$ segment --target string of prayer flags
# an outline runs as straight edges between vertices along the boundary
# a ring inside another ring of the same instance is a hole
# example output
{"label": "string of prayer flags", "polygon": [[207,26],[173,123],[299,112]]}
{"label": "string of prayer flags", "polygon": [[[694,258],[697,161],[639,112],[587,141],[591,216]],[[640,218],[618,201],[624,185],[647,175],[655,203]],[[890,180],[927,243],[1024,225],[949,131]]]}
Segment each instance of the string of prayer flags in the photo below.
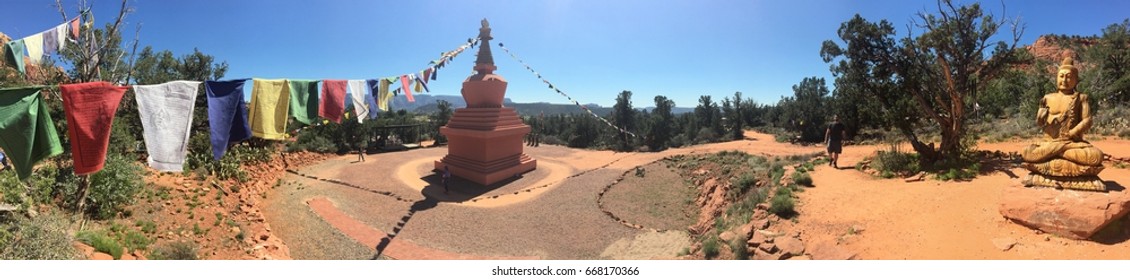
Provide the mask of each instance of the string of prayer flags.
{"label": "string of prayer flags", "polygon": [[322,100],[320,106],[320,116],[325,119],[329,120],[336,123],[341,123],[345,110],[345,97],[347,85],[347,80],[323,80],[322,91]]}
{"label": "string of prayer flags", "polygon": [[201,82],[193,81],[173,81],[156,85],[134,85],[133,88],[143,130],[143,136],[148,156],[148,163],[153,169],[169,172],[183,172],[183,164],[187,154],[198,88]]}
{"label": "string of prayer flags", "polygon": [[[9,60],[14,67],[21,73],[26,73],[26,66],[23,58],[26,54],[32,64],[39,64],[45,55],[52,53],[60,53],[66,44],[67,34],[73,34],[76,41],[78,36],[77,24],[79,18],[77,17],[68,23],[61,24],[44,31],[16,40],[9,41],[5,47],[8,49],[9,56],[5,58]],[[68,28],[71,26],[76,26],[73,28]]]}
{"label": "string of prayer flags", "polygon": [[253,79],[253,86],[249,111],[249,120],[253,136],[270,140],[284,140],[288,137],[285,129],[288,115],[289,103],[289,86],[286,80]]}
{"label": "string of prayer flags", "polygon": [[249,139],[252,135],[248,120],[247,106],[243,98],[243,87],[247,79],[237,79],[224,81],[206,81],[205,85],[208,104],[208,116],[210,128],[211,143],[214,159],[219,161],[226,152],[230,144]]}
{"label": "string of prayer flags", "polygon": [[551,89],[555,91],[566,98],[584,111],[613,128],[618,130],[619,132],[627,134],[633,137],[639,137],[639,136],[615,125],[613,123],[591,111],[588,107],[580,104],[580,103],[569,96],[564,92],[547,80],[541,77],[541,75],[514,54],[501,43],[497,45],[511,57],[523,65],[528,70],[536,76]]}
{"label": "string of prayer flags", "polygon": [[290,100],[289,102],[290,106],[289,113],[297,121],[307,125],[311,124],[315,117],[319,116],[320,106],[319,102],[318,85],[319,81],[315,80],[289,80]]}
{"label": "string of prayer flags", "polygon": [[40,93],[43,86],[14,88],[0,89],[0,149],[3,149],[8,159],[13,165],[20,180],[24,180],[30,177],[34,164],[46,158],[63,153],[63,148],[43,97]]}
{"label": "string of prayer flags", "polygon": [[113,120],[122,98],[128,87],[114,86],[107,82],[87,82],[89,83],[69,84],[60,86],[67,123],[67,130],[72,149],[74,164],[74,171],[76,175],[83,175],[100,171],[104,166]]}

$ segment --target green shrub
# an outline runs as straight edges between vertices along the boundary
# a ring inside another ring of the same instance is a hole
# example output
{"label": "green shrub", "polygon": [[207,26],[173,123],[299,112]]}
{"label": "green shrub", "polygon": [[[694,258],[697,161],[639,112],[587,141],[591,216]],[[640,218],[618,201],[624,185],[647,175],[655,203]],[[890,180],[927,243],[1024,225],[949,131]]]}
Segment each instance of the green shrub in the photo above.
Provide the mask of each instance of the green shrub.
{"label": "green shrub", "polygon": [[908,176],[919,172],[921,169],[918,163],[918,155],[915,153],[905,153],[895,149],[885,151],[878,151],[877,155],[872,162],[872,167],[881,173],[885,171],[890,173],[889,178],[897,176]]}
{"label": "green shrub", "polygon": [[719,245],[720,247],[719,241],[717,235],[710,235],[707,239],[703,241],[702,248],[705,258],[710,259],[717,257],[720,251]]}
{"label": "green shrub", "polygon": [[142,168],[134,162],[120,156],[111,154],[107,159],[103,170],[91,175],[87,199],[87,210],[95,219],[108,219],[113,217],[126,206],[132,203],[143,187]]}
{"label": "green shrub", "polygon": [[809,187],[813,186],[813,181],[810,175],[806,172],[796,172],[792,174],[793,180],[793,182],[798,185],[805,186],[809,186]]}
{"label": "green shrub", "polygon": [[775,192],[775,196],[791,196],[792,194],[792,187],[789,186],[791,185],[785,185],[787,186],[782,186],[777,188]]}
{"label": "green shrub", "polygon": [[123,245],[131,250],[145,250],[153,242],[141,233],[136,231],[129,231],[120,237]]}
{"label": "green shrub", "polygon": [[156,232],[156,223],[150,220],[139,220],[134,224],[139,227],[140,227],[143,233],[152,234]]}
{"label": "green shrub", "polygon": [[[777,215],[784,218],[789,218],[796,214],[794,207],[794,201],[791,195],[782,195],[778,191],[778,195],[773,198],[771,202],[769,212]],[[779,188],[782,189],[787,189],[785,188]],[[791,194],[791,190],[789,193]]]}
{"label": "green shrub", "polygon": [[216,161],[213,157],[209,135],[205,133],[194,134],[190,139],[189,151],[184,167],[184,172],[195,172],[198,180],[204,180],[206,176],[213,175],[221,180],[234,179],[246,183],[250,176],[242,169],[242,164],[255,164],[270,161],[273,154],[277,152],[274,143],[263,139],[253,138],[230,147],[220,161]]}
{"label": "green shrub", "polygon": [[68,260],[80,258],[80,254],[72,246],[73,238],[66,232],[69,225],[67,218],[62,215],[51,213],[46,213],[30,219],[20,215],[0,216],[0,259],[9,260]]}
{"label": "green shrub", "polygon": [[748,251],[748,244],[744,238],[733,238],[730,243],[730,248],[735,260],[745,260],[749,258]]}
{"label": "green shrub", "polygon": [[172,243],[167,243],[156,246],[150,253],[150,258],[156,260],[197,260],[198,258],[197,249],[195,244],[190,242],[170,242]]}
{"label": "green shrub", "polygon": [[758,188],[754,191],[748,192],[744,198],[730,205],[726,212],[727,216],[732,218],[731,224],[735,225],[748,223],[751,219],[756,205],[765,202],[768,195],[768,188]]}
{"label": "green shrub", "polygon": [[95,251],[105,253],[110,255],[115,259],[120,259],[123,253],[123,247],[115,240],[102,231],[81,231],[76,235],[76,239],[93,247],[94,247]]}
{"label": "green shrub", "polygon": [[43,204],[49,204],[54,203],[54,197],[72,197],[76,188],[73,169],[58,169],[55,164],[44,164],[33,170],[32,176],[23,181],[19,180],[13,167],[0,172],[0,194],[4,194],[0,198],[0,202],[17,205],[25,209],[36,203]]}
{"label": "green shrub", "polygon": [[735,199],[750,189],[756,186],[757,180],[754,173],[743,173],[738,176],[731,179],[731,188],[727,194],[728,198]]}
{"label": "green shrub", "polygon": [[287,151],[308,151],[322,153],[327,153],[336,152],[338,149],[337,145],[329,139],[321,135],[313,133],[300,133],[295,142],[287,144]]}

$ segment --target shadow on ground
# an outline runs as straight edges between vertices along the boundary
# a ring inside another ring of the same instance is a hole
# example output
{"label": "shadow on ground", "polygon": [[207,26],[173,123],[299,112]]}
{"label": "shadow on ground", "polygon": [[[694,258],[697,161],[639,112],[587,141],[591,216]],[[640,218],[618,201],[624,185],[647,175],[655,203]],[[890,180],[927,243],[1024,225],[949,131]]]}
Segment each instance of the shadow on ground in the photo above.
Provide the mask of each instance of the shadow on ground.
{"label": "shadow on ground", "polygon": [[485,186],[453,176],[445,191],[445,187],[441,175],[437,174],[433,174],[419,178],[427,184],[420,193],[429,199],[433,199],[439,202],[464,202],[479,198],[491,198],[499,196],[481,197],[492,191],[503,187],[525,177],[521,175],[515,176],[493,184]]}
{"label": "shadow on ground", "polygon": [[407,225],[410,220],[417,212],[424,211],[434,208],[438,205],[439,202],[429,196],[427,199],[415,202],[410,206],[408,211],[397,223],[397,224],[390,233],[379,242],[375,249],[376,253],[372,258],[372,260],[380,259],[383,252],[390,245],[393,240]]}

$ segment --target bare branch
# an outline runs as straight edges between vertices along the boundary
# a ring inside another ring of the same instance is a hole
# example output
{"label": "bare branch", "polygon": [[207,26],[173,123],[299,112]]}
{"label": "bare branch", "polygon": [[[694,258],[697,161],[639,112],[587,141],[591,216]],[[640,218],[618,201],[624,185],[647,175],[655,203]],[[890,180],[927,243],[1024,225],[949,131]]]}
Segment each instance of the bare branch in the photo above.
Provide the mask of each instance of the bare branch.
{"label": "bare branch", "polygon": [[68,21],[68,17],[63,6],[61,2],[61,0],[56,0],[54,5],[58,10],[60,13],[62,17],[63,22],[65,25]]}
{"label": "bare branch", "polygon": [[135,58],[136,50],[138,46],[141,27],[141,24],[138,24],[135,31],[135,36],[132,45],[132,49],[130,55],[129,67],[125,81],[126,84],[131,83],[132,76],[134,69]]}

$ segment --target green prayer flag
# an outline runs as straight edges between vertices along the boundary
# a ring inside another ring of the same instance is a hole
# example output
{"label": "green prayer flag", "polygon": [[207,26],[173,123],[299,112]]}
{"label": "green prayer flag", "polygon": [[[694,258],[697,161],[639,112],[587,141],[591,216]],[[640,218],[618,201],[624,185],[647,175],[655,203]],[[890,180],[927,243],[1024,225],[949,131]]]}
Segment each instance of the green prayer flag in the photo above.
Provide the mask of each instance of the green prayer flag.
{"label": "green prayer flag", "polygon": [[63,149],[52,119],[50,118],[46,104],[40,91],[43,87],[39,86],[27,87],[0,89],[0,146],[14,166],[21,181],[31,176],[33,164],[51,156],[61,154]]}
{"label": "green prayer flag", "polygon": [[25,73],[25,65],[23,59],[26,47],[23,38],[19,40],[14,40],[7,43],[6,46],[8,49],[8,59],[10,59],[10,64],[15,66],[16,69],[21,73]]}
{"label": "green prayer flag", "polygon": [[290,113],[297,121],[308,125],[312,123],[315,117],[319,116],[319,93],[317,85],[319,81],[313,80],[289,80],[290,98]]}

